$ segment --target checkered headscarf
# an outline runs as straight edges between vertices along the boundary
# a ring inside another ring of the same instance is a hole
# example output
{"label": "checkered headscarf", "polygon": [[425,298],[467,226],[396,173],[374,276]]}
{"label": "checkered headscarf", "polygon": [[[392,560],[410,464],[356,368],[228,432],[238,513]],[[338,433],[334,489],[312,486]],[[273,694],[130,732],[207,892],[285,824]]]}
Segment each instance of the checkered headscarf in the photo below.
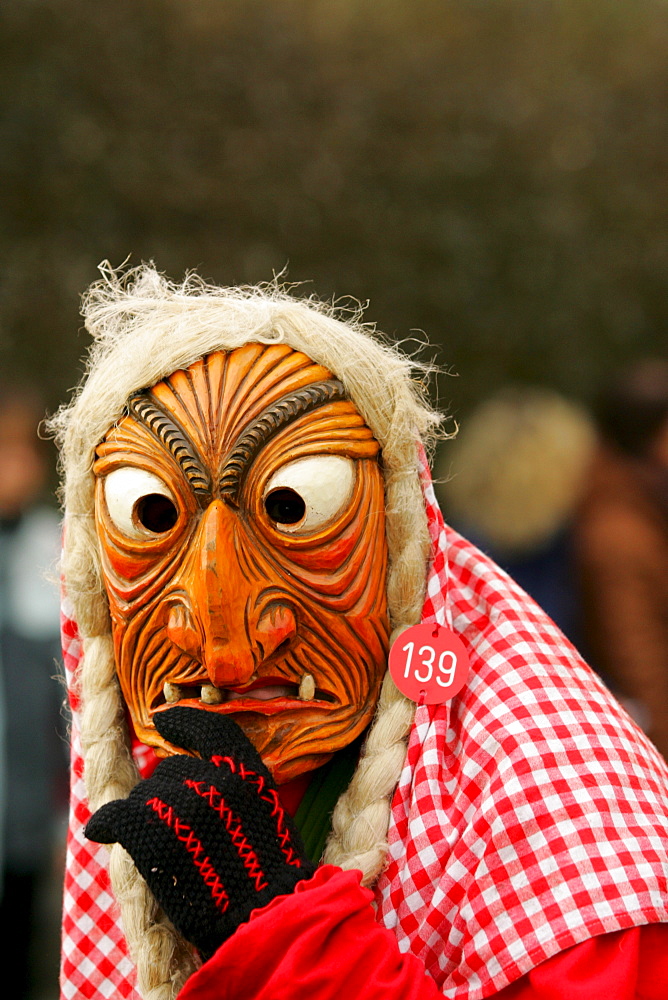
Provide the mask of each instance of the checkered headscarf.
{"label": "checkered headscarf", "polygon": [[401,951],[416,953],[447,998],[474,1000],[491,995],[558,952],[596,935],[668,919],[668,766],[546,615],[505,573],[464,539],[444,525],[424,464],[422,473],[433,551],[422,620],[451,625],[467,646],[471,659],[470,681],[458,697],[443,706],[418,706],[409,741],[408,753],[394,799],[389,834],[389,863],[378,883],[379,919],[396,933]]}
{"label": "checkered headscarf", "polygon": [[[562,949],[600,933],[668,919],[668,767],[544,613],[491,561],[443,524],[424,459],[421,472],[432,545],[423,620],[452,626],[470,649],[471,680],[451,704],[418,707],[410,735],[407,758],[392,805],[389,864],[377,884],[378,918],[395,932],[402,952],[414,951],[447,997],[474,1000],[493,993]],[[72,695],[72,786],[64,903],[62,993],[64,1000],[136,997],[134,966],[129,959],[107,873],[108,848],[86,841],[81,832],[90,814],[85,794],[77,701]],[[64,603],[62,624],[64,657],[70,692],[82,655],[72,610]],[[140,747],[135,755],[142,774],[152,765],[152,751]]]}

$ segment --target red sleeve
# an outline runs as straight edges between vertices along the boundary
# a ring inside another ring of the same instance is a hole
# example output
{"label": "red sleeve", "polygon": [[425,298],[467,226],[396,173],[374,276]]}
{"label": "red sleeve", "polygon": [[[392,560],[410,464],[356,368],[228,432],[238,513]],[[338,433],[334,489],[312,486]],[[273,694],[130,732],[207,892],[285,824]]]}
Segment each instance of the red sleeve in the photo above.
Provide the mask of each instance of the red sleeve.
{"label": "red sleeve", "polygon": [[[442,995],[417,957],[399,952],[394,934],[376,922],[371,893],[360,886],[360,873],[323,865],[310,880],[299,883],[292,895],[278,897],[250,917],[186,983],[177,1000],[293,1000],[304,997],[315,1000],[385,1000],[442,1000]],[[602,935],[558,953],[488,1000],[667,1000],[668,994],[668,924],[658,924]]]}
{"label": "red sleeve", "polygon": [[495,995],[494,1000],[623,1000],[666,1000],[668,996],[668,924],[654,924],[597,936],[563,951],[542,963],[517,981]]}
{"label": "red sleeve", "polygon": [[441,994],[417,957],[400,953],[393,933],[377,923],[371,905],[372,893],[360,886],[360,873],[323,865],[311,879],[297,884],[294,894],[279,897],[250,917],[187,982],[179,995],[179,1000],[293,1000],[304,997],[314,1000],[410,1000],[442,1000]]}

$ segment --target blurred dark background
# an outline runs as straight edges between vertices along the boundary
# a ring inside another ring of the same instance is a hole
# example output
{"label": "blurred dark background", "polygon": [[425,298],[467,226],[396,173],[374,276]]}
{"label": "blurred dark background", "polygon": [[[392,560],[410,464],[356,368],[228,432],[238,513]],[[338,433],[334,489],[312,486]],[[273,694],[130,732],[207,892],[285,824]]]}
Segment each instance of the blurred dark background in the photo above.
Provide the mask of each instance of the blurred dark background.
{"label": "blurred dark background", "polygon": [[586,400],[604,374],[636,354],[663,353],[667,312],[668,7],[663,0],[402,0],[85,0],[21,0],[0,8],[0,260],[0,364],[39,381],[53,406],[77,380],[86,337],[79,331],[78,298],[104,257],[114,265],[150,259],[175,279],[190,267],[222,283],[255,282],[278,272],[324,297],[351,295],[369,303],[368,317],[401,340],[423,330],[440,364],[461,376],[440,381],[439,397],[459,415],[507,380],[534,380]]}
{"label": "blurred dark background", "polygon": [[[426,356],[459,378],[438,377],[433,393],[463,424],[478,405],[507,384],[542,386],[587,406],[612,373],[644,356],[666,357],[668,250],[668,4],[663,0],[99,0],[11,0],[0,7],[0,367],[5,380],[31,383],[51,411],[78,381],[87,338],[80,328],[79,297],[106,258],[115,266],[149,260],[176,280],[189,268],[225,285],[269,280],[277,273],[326,299],[352,296],[368,304],[367,318],[410,347],[427,340]],[[45,899],[44,938],[35,945],[46,959],[35,997],[55,998],[60,872]]]}

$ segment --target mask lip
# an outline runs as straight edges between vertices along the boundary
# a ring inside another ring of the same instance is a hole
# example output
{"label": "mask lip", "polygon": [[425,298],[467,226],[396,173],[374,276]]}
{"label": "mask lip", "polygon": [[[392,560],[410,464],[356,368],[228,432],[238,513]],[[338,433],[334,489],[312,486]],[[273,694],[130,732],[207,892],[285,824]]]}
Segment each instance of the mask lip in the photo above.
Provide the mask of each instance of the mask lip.
{"label": "mask lip", "polygon": [[[176,705],[185,705],[205,711],[212,711],[222,714],[233,714],[237,712],[255,712],[265,715],[275,714],[280,711],[290,711],[311,708],[328,708],[332,710],[342,707],[340,701],[330,692],[320,689],[315,689],[311,698],[303,699],[299,697],[299,684],[284,677],[269,675],[265,677],[259,677],[251,684],[223,689],[217,689],[225,694],[229,692],[235,694],[234,698],[227,698],[218,704],[207,704],[197,697],[193,689],[210,685],[208,678],[200,683],[191,681],[182,687],[186,696],[174,702],[164,702],[150,709],[151,719],[157,714],[168,710]],[[268,698],[253,697],[250,691],[271,689],[273,687],[294,689],[289,693],[281,694]],[[192,693],[194,697],[187,697]]]}

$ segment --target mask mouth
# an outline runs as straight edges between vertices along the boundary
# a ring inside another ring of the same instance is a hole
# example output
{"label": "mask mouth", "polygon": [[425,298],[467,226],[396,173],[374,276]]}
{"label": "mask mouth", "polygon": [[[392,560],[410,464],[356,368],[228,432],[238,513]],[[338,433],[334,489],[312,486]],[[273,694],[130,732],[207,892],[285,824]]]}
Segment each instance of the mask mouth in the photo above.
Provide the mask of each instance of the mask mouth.
{"label": "mask mouth", "polygon": [[268,715],[287,710],[338,704],[337,699],[330,693],[316,687],[312,674],[304,674],[299,683],[287,681],[285,677],[267,677],[259,678],[247,685],[231,688],[216,687],[208,680],[198,683],[181,684],[172,682],[166,682],[161,693],[155,700],[150,714],[165,710],[178,704],[225,713],[253,711]]}

